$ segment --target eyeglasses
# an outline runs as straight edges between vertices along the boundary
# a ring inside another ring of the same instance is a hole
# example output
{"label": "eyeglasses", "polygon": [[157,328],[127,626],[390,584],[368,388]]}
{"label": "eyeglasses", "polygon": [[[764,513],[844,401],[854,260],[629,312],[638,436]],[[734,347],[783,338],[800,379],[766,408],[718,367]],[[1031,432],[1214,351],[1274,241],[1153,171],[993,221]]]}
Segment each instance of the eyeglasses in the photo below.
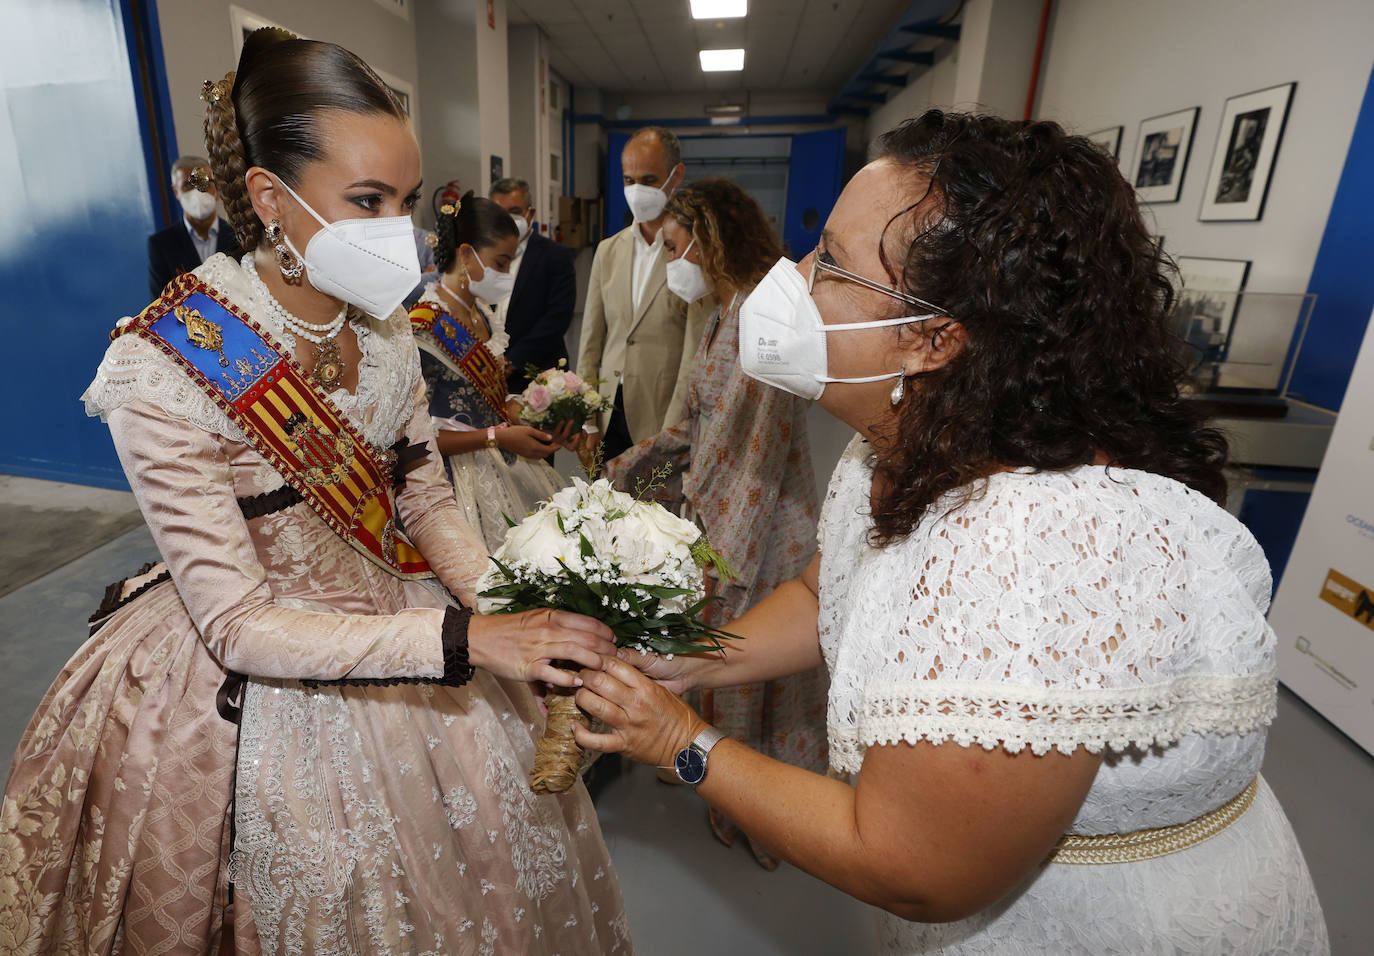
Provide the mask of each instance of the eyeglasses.
{"label": "eyeglasses", "polygon": [[844,269],[838,266],[828,252],[822,251],[818,246],[812,253],[812,265],[809,273],[807,286],[808,294],[813,292],[817,271],[829,273],[841,279],[846,280],[897,299],[905,303],[930,310],[933,315],[928,317],[949,315],[947,311],[931,303],[900,291],[880,284],[863,276]]}

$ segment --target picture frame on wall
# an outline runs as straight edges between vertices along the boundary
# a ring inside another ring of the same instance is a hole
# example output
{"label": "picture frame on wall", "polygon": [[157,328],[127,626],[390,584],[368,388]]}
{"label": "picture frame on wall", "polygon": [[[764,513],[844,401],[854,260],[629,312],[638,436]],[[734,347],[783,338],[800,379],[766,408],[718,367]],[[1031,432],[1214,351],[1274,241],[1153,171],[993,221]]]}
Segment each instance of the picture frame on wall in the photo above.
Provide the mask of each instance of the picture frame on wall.
{"label": "picture frame on wall", "polygon": [[1131,181],[1136,188],[1139,200],[1148,204],[1178,201],[1189,157],[1200,107],[1193,107],[1141,121]]}
{"label": "picture frame on wall", "polygon": [[1262,215],[1296,82],[1281,85],[1229,98],[1226,102],[1199,215],[1201,221],[1257,221]]}
{"label": "picture frame on wall", "polygon": [[1125,127],[1118,125],[1086,134],[1085,138],[1096,144],[1114,159],[1119,159],[1120,141]]}
{"label": "picture frame on wall", "polygon": [[1178,270],[1178,296],[1173,315],[1177,334],[1198,353],[1197,358],[1200,362],[1224,362],[1232,333],[1241,293],[1244,289],[1251,262],[1246,260],[1177,256],[1174,260]]}

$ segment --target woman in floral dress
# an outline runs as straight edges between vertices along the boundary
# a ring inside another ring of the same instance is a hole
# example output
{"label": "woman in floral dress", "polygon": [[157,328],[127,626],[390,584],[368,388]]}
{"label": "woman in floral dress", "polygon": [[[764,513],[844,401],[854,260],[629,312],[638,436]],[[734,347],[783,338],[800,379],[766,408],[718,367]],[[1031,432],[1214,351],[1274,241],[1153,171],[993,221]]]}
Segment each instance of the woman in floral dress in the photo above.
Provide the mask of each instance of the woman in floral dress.
{"label": "woman in floral dress", "polygon": [[[814,555],[818,506],[806,427],[809,402],[758,383],[743,372],[738,361],[739,309],[749,292],[783,253],[756,201],[730,180],[709,177],[682,188],[668,201],[664,230],[670,289],[690,302],[713,292],[720,305],[711,317],[691,368],[685,418],[606,463],[606,476],[629,492],[666,463],[673,469],[667,486],[686,503],[687,515],[697,520],[737,574],[724,582],[708,571],[709,592],[719,600],[709,609],[708,620],[717,625],[740,616],[769,591],[802,571]],[[826,769],[824,711],[827,682],[822,668],[782,678],[703,693],[702,710],[721,731],[777,759],[816,771]],[[710,824],[719,839],[732,844],[737,831],[723,815],[713,811]],[[776,868],[776,860],[763,845],[750,841],[757,860],[768,869]]]}

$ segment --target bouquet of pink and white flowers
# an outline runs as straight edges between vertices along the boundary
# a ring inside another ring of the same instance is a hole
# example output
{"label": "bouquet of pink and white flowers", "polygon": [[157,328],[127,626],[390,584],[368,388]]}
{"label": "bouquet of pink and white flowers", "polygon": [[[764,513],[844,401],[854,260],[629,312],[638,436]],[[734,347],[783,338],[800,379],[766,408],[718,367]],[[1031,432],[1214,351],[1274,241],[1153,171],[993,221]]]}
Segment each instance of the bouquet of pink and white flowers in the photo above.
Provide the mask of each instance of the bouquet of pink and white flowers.
{"label": "bouquet of pink and white flowers", "polygon": [[564,358],[553,368],[536,373],[533,365],[526,370],[532,377],[532,381],[519,397],[522,421],[535,427],[551,428],[564,421],[571,421],[578,429],[591,417],[605,409],[607,403],[598,391],[594,382],[588,382],[567,368],[567,363]]}

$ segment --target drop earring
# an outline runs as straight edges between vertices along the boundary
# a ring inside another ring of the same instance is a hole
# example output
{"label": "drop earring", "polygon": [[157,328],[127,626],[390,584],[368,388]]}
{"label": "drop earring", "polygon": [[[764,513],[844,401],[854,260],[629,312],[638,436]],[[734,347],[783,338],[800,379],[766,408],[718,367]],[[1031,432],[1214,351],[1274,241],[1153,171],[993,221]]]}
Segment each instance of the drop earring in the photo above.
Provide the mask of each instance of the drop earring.
{"label": "drop earring", "polygon": [[894,407],[900,404],[905,395],[905,382],[906,376],[904,370],[898,379],[897,383],[893,388],[890,395],[890,402]]}
{"label": "drop earring", "polygon": [[266,229],[266,237],[273,247],[277,258],[277,263],[283,277],[289,280],[297,280],[303,275],[303,264],[299,258],[295,256],[285,244],[283,231],[279,219],[273,217]]}

